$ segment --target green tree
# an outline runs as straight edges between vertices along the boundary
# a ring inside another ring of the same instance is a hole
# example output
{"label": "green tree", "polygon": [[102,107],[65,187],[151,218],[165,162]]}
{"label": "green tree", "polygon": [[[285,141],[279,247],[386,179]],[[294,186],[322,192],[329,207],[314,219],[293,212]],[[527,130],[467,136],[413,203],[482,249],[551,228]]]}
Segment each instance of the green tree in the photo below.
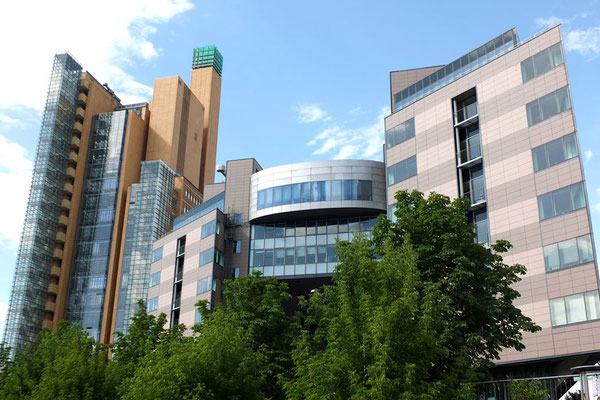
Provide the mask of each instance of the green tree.
{"label": "green tree", "polygon": [[542,385],[540,381],[536,379],[532,380],[517,380],[511,381],[508,385],[511,397],[511,400],[545,400],[550,398],[549,394],[546,390],[542,389]]}
{"label": "green tree", "polygon": [[107,352],[85,333],[81,329],[78,325],[63,320],[54,332],[42,331],[36,339],[36,344],[16,353],[14,361],[6,364],[1,373],[0,399],[112,399],[116,398],[115,383],[107,372],[108,361]]}
{"label": "green tree", "polygon": [[351,243],[338,243],[337,249],[340,262],[331,285],[312,295],[306,304],[308,312],[306,328],[294,353],[295,379],[285,385],[291,399],[472,399],[471,382],[477,378],[476,372],[497,357],[502,347],[522,349],[521,332],[540,329],[511,303],[520,295],[511,287],[526,270],[522,265],[504,265],[501,255],[511,247],[506,241],[498,241],[488,249],[474,242],[473,225],[467,222],[468,202],[464,199],[451,200],[435,193],[426,198],[417,191],[397,193],[397,223],[384,219],[379,222],[371,240],[359,236]]}
{"label": "green tree", "polygon": [[204,322],[194,328],[195,336],[159,343],[155,350],[145,355],[127,385],[128,389],[123,398],[127,400],[176,398],[187,399],[241,399],[284,398],[281,382],[289,377],[292,367],[291,352],[294,340],[300,331],[300,319],[296,316],[286,316],[282,304],[291,297],[286,292],[287,286],[271,278],[262,279],[259,274],[245,276],[232,281],[226,281],[225,304],[220,304],[212,311],[208,310],[206,301],[199,303]]}

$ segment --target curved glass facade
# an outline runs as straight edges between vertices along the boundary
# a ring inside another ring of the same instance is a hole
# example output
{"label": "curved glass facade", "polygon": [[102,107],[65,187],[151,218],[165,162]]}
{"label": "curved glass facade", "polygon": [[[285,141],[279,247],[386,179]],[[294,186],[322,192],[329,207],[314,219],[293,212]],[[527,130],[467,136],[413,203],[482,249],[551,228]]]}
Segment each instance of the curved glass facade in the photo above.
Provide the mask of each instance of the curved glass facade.
{"label": "curved glass facade", "polygon": [[258,210],[276,206],[311,202],[353,200],[373,201],[373,188],[372,181],[366,180],[331,180],[329,181],[315,181],[284,185],[269,188],[258,191]]}
{"label": "curved glass facade", "polygon": [[250,252],[250,270],[259,270],[266,276],[284,276],[326,274],[331,274],[338,261],[335,247],[336,239],[348,241],[352,239],[357,232],[364,232],[369,238],[379,215],[370,216],[313,220],[303,220],[274,224],[258,224],[252,226]]}

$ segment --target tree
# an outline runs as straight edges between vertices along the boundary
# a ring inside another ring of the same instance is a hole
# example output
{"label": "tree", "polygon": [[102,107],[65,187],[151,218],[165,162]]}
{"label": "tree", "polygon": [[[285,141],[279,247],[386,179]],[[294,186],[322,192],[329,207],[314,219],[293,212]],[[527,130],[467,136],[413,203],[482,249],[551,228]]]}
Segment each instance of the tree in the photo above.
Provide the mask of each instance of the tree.
{"label": "tree", "polygon": [[36,339],[36,344],[16,353],[14,361],[6,364],[2,371],[0,398],[7,399],[111,399],[116,398],[115,385],[107,371],[108,360],[106,351],[82,331],[80,326],[66,321],[61,321],[55,331],[42,331]]}
{"label": "tree", "polygon": [[300,321],[298,316],[286,316],[282,305],[289,297],[286,284],[278,283],[274,277],[262,279],[258,273],[239,278],[233,281],[226,281],[225,304],[220,304],[212,311],[208,310],[206,301],[198,303],[204,322],[194,328],[195,336],[158,343],[155,350],[145,355],[138,365],[134,375],[128,382],[128,389],[123,398],[127,400],[176,398],[189,399],[242,399],[284,398],[281,382],[290,375],[292,367],[291,352],[294,340],[300,331]]}
{"label": "tree", "polygon": [[546,390],[542,389],[542,385],[540,381],[536,379],[532,380],[516,380],[509,382],[508,386],[512,400],[545,400],[550,398],[549,394]]}
{"label": "tree", "polygon": [[291,399],[387,399],[471,399],[473,391],[469,383],[477,379],[477,371],[496,358],[503,347],[522,349],[521,331],[538,331],[538,327],[511,303],[520,295],[511,287],[525,272],[524,266],[503,264],[501,255],[511,247],[507,241],[497,241],[489,249],[474,242],[474,226],[467,221],[468,201],[460,199],[451,202],[449,198],[433,193],[426,200],[421,192],[397,193],[396,223],[383,219],[378,222],[371,241],[359,236],[351,243],[337,243],[339,263],[332,284],[313,294],[305,304],[308,311],[307,323],[294,354],[296,378],[285,385]]}

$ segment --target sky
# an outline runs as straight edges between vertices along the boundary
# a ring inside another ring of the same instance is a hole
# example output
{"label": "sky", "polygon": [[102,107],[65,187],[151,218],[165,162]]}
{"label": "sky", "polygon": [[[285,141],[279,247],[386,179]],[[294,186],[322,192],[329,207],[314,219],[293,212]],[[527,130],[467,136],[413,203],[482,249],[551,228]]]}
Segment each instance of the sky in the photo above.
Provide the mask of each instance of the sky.
{"label": "sky", "polygon": [[465,1],[457,2],[373,1],[338,1],[225,0],[217,1],[161,0],[93,1],[79,0],[24,0],[0,2],[0,108],[0,263],[0,335],[3,330],[46,94],[54,54],[68,51],[101,82],[107,82],[126,103],[150,100],[154,78],[179,75],[189,83],[193,47],[215,44],[224,56],[217,163],[254,156],[264,168],[295,162],[341,158],[381,159],[384,136],[383,118],[390,113],[389,71],[446,64],[511,28],[516,26],[521,41],[550,26],[561,23],[593,225],[600,230],[600,134],[600,0],[572,1]]}

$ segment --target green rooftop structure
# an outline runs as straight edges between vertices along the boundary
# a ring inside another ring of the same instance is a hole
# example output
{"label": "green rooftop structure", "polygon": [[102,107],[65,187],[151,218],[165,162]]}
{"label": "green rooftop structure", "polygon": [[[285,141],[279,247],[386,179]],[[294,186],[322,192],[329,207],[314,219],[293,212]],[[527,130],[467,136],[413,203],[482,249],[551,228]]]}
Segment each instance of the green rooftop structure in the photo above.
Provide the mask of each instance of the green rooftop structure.
{"label": "green rooftop structure", "polygon": [[202,68],[211,66],[215,68],[219,75],[222,76],[223,56],[215,46],[211,45],[212,46],[207,46],[196,48],[194,50],[192,69]]}

